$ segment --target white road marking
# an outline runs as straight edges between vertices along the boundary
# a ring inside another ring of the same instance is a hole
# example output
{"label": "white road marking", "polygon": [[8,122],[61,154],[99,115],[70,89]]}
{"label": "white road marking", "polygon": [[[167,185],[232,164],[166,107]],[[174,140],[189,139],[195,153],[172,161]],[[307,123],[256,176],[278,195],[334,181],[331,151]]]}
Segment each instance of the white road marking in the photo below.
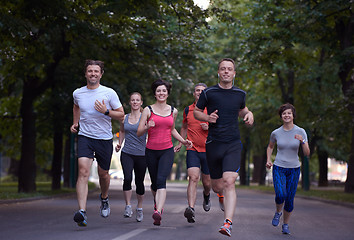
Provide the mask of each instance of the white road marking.
{"label": "white road marking", "polygon": [[141,233],[147,230],[148,229],[137,229],[135,230],[134,230],[125,234],[120,236],[113,239],[111,240],[126,240],[131,238],[135,236],[140,234]]}

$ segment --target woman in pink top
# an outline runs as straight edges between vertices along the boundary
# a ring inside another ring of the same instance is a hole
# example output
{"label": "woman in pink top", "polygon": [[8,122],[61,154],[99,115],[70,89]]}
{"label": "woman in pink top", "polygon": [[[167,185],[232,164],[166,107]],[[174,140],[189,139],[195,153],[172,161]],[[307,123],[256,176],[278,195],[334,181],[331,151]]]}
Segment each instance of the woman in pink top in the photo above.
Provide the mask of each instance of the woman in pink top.
{"label": "woman in pink top", "polygon": [[155,205],[154,213],[152,217],[154,220],[154,225],[161,225],[161,216],[166,197],[166,180],[170,173],[174,158],[174,153],[172,140],[172,136],[188,148],[192,147],[192,142],[182,138],[175,128],[175,122],[178,112],[178,110],[167,104],[167,99],[170,93],[171,86],[168,82],[161,80],[157,80],[152,83],[151,88],[155,96],[156,101],[153,105],[145,107],[142,114],[137,133],[139,137],[148,131],[148,139],[145,153],[147,165],[151,180],[151,190],[154,197]]}

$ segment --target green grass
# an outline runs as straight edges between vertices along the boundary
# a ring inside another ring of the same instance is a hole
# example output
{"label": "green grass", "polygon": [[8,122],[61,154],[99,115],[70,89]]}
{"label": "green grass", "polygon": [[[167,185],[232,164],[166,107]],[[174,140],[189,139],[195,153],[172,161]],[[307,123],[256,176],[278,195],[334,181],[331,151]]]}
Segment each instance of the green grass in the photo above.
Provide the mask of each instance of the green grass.
{"label": "green grass", "polygon": [[[61,187],[61,189],[57,190],[51,190],[51,182],[37,182],[36,185],[37,191],[32,193],[18,193],[18,183],[16,182],[6,182],[0,184],[0,200],[24,199],[28,198],[43,197],[53,196],[62,194],[71,193],[75,193],[75,188],[67,188]],[[89,190],[93,189],[96,187],[94,183],[89,183]]]}
{"label": "green grass", "polygon": [[[53,196],[61,194],[71,193],[75,193],[75,188],[63,188],[63,187],[59,190],[51,191],[51,182],[36,182],[37,191],[33,193],[18,193],[18,186],[17,182],[6,182],[0,184],[0,200],[22,199],[38,197],[42,197]],[[353,203],[354,205],[354,193],[350,194],[344,192],[344,187],[334,188],[329,187],[327,188],[312,188],[308,191],[304,191],[301,187],[299,187],[296,194],[298,196],[302,196],[342,202]],[[237,185],[236,188],[248,189],[266,192],[274,194],[273,186],[255,186],[257,185],[245,186]],[[89,191],[96,188],[95,184],[90,182],[89,185]],[[188,181],[177,181],[183,183],[188,184]]]}
{"label": "green grass", "polygon": [[[330,187],[312,188],[311,187],[309,191],[305,191],[300,187],[299,186],[297,191],[296,196],[300,196],[316,198],[327,200],[330,200],[342,202],[353,203],[354,205],[354,193],[345,193],[343,187],[334,188]],[[240,185],[236,187],[238,188],[251,189],[265,192],[274,193],[274,189],[273,186],[240,186]]]}

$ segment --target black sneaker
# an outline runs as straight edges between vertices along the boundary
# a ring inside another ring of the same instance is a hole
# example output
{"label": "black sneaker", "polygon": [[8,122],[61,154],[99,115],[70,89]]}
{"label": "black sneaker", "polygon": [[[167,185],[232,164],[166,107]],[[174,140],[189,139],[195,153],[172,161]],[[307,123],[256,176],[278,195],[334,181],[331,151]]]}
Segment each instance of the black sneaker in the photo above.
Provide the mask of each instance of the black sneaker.
{"label": "black sneaker", "polygon": [[106,199],[102,199],[102,195],[100,195],[101,204],[100,209],[100,214],[102,217],[107,218],[110,214],[110,210],[108,196]]}
{"label": "black sneaker", "polygon": [[206,196],[206,194],[205,196],[203,192],[203,200],[204,198],[203,203],[203,207],[204,211],[208,212],[210,210],[211,206],[210,198],[210,194]]}
{"label": "black sneaker", "polygon": [[87,220],[86,211],[81,210],[77,211],[74,215],[74,217],[73,220],[79,225],[77,226],[86,227],[87,225]]}
{"label": "black sneaker", "polygon": [[195,210],[189,206],[188,206],[185,211],[184,214],[184,216],[188,219],[186,220],[190,223],[194,223],[195,221]]}

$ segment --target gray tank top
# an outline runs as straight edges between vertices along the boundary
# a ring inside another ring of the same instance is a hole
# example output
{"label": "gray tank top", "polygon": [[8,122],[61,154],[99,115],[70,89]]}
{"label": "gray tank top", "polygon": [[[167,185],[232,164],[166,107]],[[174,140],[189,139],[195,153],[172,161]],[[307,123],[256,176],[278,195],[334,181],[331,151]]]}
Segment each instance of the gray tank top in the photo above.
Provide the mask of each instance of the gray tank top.
{"label": "gray tank top", "polygon": [[145,156],[146,140],[147,133],[139,137],[137,135],[137,130],[139,125],[140,119],[139,120],[136,124],[130,124],[128,120],[130,115],[131,114],[127,114],[124,121],[125,141],[124,146],[122,150],[122,152],[133,155],[138,156]]}

